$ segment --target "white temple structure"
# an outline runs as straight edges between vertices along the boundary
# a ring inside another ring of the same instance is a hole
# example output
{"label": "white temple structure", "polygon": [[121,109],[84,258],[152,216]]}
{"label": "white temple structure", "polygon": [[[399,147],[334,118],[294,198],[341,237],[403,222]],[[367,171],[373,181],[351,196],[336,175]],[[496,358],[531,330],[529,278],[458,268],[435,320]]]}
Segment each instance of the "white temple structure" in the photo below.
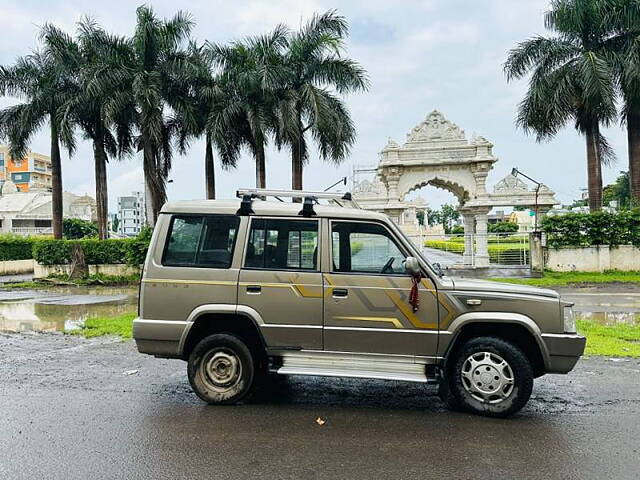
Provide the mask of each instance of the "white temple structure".
{"label": "white temple structure", "polygon": [[434,109],[425,119],[408,133],[405,143],[401,145],[390,139],[381,152],[375,180],[358,182],[354,187],[353,192],[356,199],[363,208],[385,212],[411,236],[415,219],[416,205],[404,200],[407,194],[428,185],[432,185],[452,192],[458,200],[458,209],[462,215],[465,235],[465,250],[463,264],[484,267],[490,265],[487,247],[487,215],[494,206],[523,206],[533,209],[539,217],[543,215],[558,203],[550,189],[543,184],[531,189],[522,180],[510,174],[498,182],[490,193],[486,188],[486,178],[498,159],[492,152],[493,144],[480,135],[468,140],[462,129],[445,118],[443,114]]}

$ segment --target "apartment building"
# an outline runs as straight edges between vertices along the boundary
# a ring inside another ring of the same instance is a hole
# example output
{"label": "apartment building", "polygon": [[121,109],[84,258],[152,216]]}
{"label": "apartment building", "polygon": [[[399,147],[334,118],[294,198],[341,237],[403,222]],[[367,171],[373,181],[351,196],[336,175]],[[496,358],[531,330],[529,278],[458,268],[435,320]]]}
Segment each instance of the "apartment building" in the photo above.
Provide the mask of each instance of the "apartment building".
{"label": "apartment building", "polygon": [[118,197],[118,234],[122,236],[134,236],[140,233],[141,229],[146,223],[145,197],[144,192],[132,192],[131,196],[126,196]]}
{"label": "apartment building", "polygon": [[29,151],[25,157],[21,159],[15,159],[11,157],[8,146],[0,145],[0,188],[5,181],[10,180],[14,183],[20,192],[28,192],[33,189],[41,189],[50,190],[52,185],[51,164],[51,159],[47,156]]}

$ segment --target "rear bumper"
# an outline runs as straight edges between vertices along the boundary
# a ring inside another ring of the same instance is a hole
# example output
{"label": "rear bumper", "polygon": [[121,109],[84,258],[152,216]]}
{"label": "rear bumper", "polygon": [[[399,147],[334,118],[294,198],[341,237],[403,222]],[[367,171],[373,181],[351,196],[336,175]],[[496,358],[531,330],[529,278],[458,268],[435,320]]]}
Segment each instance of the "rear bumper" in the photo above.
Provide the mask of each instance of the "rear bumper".
{"label": "rear bumper", "polygon": [[542,334],[542,339],[545,344],[548,354],[547,373],[567,373],[573,369],[581,355],[583,355],[586,343],[586,338],[580,335],[574,334]]}
{"label": "rear bumper", "polygon": [[189,322],[183,321],[152,320],[137,318],[133,322],[133,337],[139,352],[165,358],[179,358],[182,352],[183,338],[188,328]]}

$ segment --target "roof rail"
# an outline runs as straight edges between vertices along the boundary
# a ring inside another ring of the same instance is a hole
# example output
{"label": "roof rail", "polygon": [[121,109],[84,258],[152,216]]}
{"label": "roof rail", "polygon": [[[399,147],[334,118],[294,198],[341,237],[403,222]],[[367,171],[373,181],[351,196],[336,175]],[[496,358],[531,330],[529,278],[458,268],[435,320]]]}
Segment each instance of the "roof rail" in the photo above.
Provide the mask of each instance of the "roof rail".
{"label": "roof rail", "polygon": [[281,201],[284,198],[298,198],[303,199],[303,208],[298,214],[302,216],[312,216],[316,214],[312,206],[322,199],[330,200],[340,206],[344,206],[341,201],[349,202],[353,208],[360,208],[349,192],[343,193],[294,190],[272,190],[253,188],[237,189],[236,196],[242,199],[241,207],[238,211],[238,215],[249,215],[254,213],[251,204],[253,199],[268,197],[273,197]]}

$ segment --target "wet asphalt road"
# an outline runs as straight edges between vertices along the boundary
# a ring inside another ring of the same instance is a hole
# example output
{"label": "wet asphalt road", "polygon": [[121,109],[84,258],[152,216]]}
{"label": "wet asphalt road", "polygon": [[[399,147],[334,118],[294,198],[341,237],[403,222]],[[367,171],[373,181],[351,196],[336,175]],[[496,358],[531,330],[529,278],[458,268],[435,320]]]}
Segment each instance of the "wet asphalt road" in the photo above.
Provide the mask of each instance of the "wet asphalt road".
{"label": "wet asphalt road", "polygon": [[[445,411],[437,398],[435,387],[395,382],[338,379],[282,378],[273,384],[270,392],[244,406],[206,407],[190,392],[183,361],[155,359],[137,354],[133,343],[104,338],[91,340],[52,334],[14,335],[0,334],[0,479],[82,479],[105,478],[130,479],[224,478],[303,479],[328,478],[404,479],[417,478],[590,478],[631,479],[640,477],[640,360],[614,361],[602,358],[584,359],[570,376],[550,376],[537,380],[532,400],[518,416],[508,420],[496,420]],[[322,427],[315,422],[317,416],[327,421]]]}

